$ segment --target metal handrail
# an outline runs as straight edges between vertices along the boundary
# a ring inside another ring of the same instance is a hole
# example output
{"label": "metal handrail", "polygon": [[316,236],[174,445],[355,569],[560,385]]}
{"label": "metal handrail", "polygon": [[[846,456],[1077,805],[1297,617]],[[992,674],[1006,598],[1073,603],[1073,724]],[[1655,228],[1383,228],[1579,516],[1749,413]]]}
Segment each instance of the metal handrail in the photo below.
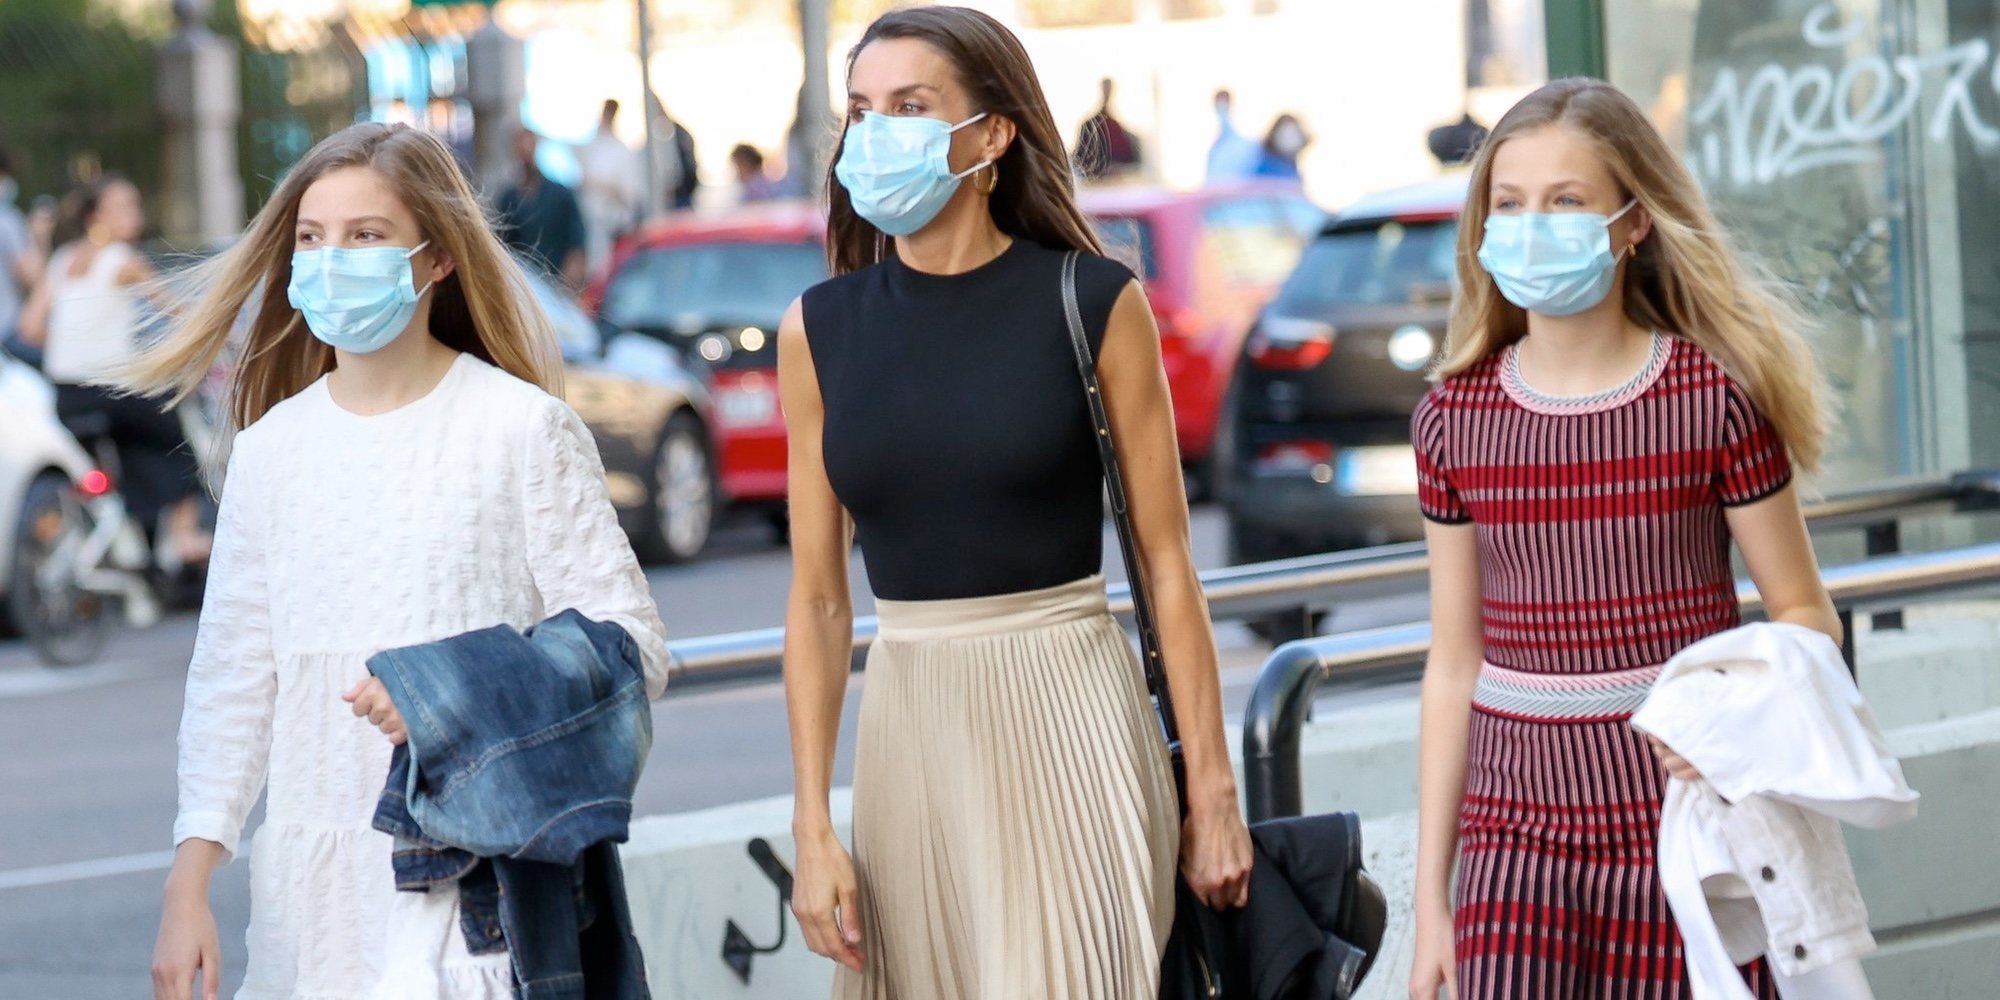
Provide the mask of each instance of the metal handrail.
{"label": "metal handrail", "polygon": [[[1359,600],[1416,593],[1422,586],[1428,566],[1424,543],[1415,542],[1211,570],[1199,576],[1213,618],[1238,619]],[[1806,505],[1806,515],[1816,530],[1892,525],[1899,518],[2000,504],[2000,471],[1946,477],[1900,480],[1840,494]],[[770,628],[674,641],[675,678],[760,676],[776,669],[781,661],[784,629]],[[872,642],[878,629],[875,617],[865,616],[855,619],[852,650],[857,658]],[[1109,587],[1112,611],[1128,620],[1132,603],[1128,584]]]}
{"label": "metal handrail", "polygon": [[[1300,737],[1316,692],[1322,683],[1335,677],[1353,679],[1421,666],[1430,648],[1430,626],[1417,624],[1293,642],[1275,649],[1261,671],[1243,720],[1243,750],[1246,804],[1251,820],[1298,815],[1302,809]],[[1845,621],[1858,612],[2000,586],[2000,542],[1940,552],[1882,557],[1823,571],[1823,581]],[[1761,598],[1750,580],[1738,580],[1737,593],[1748,615],[1762,611]]]}

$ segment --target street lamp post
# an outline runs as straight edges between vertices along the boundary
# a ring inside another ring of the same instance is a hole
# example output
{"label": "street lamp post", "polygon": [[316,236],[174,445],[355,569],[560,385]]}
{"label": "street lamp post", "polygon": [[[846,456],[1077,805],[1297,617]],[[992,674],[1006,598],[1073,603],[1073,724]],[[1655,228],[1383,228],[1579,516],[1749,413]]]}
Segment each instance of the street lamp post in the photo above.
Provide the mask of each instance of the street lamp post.
{"label": "street lamp post", "polygon": [[474,116],[475,177],[489,197],[507,188],[515,168],[511,142],[520,126],[520,109],[525,87],[524,52],[522,42],[505,31],[489,14],[488,19],[467,41],[467,89]]}
{"label": "street lamp post", "polygon": [[236,45],[210,31],[205,23],[211,0],[174,0],[172,10],[178,24],[174,35],[159,51],[156,64],[156,105],[164,121],[163,175],[164,183],[163,222],[168,240],[187,245],[204,245],[228,239],[240,230],[244,221],[244,195],[237,157],[236,128],[240,112]]}
{"label": "street lamp post", "polygon": [[789,135],[788,178],[794,189],[807,196],[818,196],[823,180],[819,167],[833,124],[828,84],[829,0],[797,0],[804,71],[793,124]]}

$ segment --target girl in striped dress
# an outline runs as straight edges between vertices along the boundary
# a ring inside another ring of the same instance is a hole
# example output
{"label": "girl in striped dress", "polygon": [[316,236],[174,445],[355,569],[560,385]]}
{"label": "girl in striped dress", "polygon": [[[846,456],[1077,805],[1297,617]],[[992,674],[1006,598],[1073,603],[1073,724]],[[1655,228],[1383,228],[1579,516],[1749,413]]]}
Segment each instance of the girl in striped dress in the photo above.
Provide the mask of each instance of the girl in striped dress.
{"label": "girl in striped dress", "polygon": [[[1840,635],[1793,488],[1793,468],[1813,469],[1826,445],[1824,391],[1795,314],[1747,273],[1676,155],[1630,98],[1603,82],[1565,79],[1533,93],[1503,117],[1474,165],[1458,250],[1460,284],[1438,381],[1412,418],[1423,511],[1428,520],[1434,640],[1422,691],[1417,939],[1409,996],[1541,1000],[1687,997],[1681,942],[1658,882],[1654,843],[1666,775],[1694,773],[1626,725],[1661,665],[1686,644],[1739,624],[1729,553],[1734,538],[1772,617]],[[1755,966],[1744,971],[1758,996],[1776,996],[1766,974]]]}

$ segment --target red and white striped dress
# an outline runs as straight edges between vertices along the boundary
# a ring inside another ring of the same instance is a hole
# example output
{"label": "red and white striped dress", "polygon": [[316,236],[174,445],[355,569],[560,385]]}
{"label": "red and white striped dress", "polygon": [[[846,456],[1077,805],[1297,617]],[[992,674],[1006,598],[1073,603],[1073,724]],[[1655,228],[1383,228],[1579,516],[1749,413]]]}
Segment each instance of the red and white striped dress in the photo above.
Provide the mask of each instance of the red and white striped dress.
{"label": "red and white striped dress", "polygon": [[[1645,369],[1622,387],[1588,398],[1546,397],[1519,379],[1512,346],[1432,389],[1413,416],[1422,510],[1434,522],[1474,525],[1478,544],[1485,658],[1469,728],[1466,786],[1461,813],[1455,921],[1460,997],[1553,1000],[1569,998],[1678,998],[1688,996],[1681,942],[1657,880],[1654,846],[1665,776],[1642,738],[1626,724],[1661,665],[1684,646],[1738,624],[1724,508],[1765,498],[1788,485],[1792,473],[1783,443],[1740,388],[1706,352],[1683,338],[1661,335]],[[1746,972],[1759,997],[1777,995],[1760,968]]]}

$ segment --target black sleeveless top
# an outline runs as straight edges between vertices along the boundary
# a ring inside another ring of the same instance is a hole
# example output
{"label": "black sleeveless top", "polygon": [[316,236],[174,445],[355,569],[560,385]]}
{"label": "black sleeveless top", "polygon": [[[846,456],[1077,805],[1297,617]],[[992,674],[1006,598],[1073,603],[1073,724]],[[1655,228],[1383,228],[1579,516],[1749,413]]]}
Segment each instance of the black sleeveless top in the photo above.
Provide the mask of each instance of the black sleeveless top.
{"label": "black sleeveless top", "polygon": [[[824,404],[823,457],[832,489],[853,518],[872,588],[877,597],[892,600],[930,600],[988,596],[1056,586],[1095,573],[1102,563],[1102,477],[1092,429],[1065,323],[1060,286],[1063,253],[1017,238],[998,258],[963,274],[937,275],[916,271],[895,258],[821,283],[804,293],[802,312]],[[1111,308],[1134,275],[1121,264],[1085,253],[1077,267],[1078,302],[1093,356],[1102,344]]]}

